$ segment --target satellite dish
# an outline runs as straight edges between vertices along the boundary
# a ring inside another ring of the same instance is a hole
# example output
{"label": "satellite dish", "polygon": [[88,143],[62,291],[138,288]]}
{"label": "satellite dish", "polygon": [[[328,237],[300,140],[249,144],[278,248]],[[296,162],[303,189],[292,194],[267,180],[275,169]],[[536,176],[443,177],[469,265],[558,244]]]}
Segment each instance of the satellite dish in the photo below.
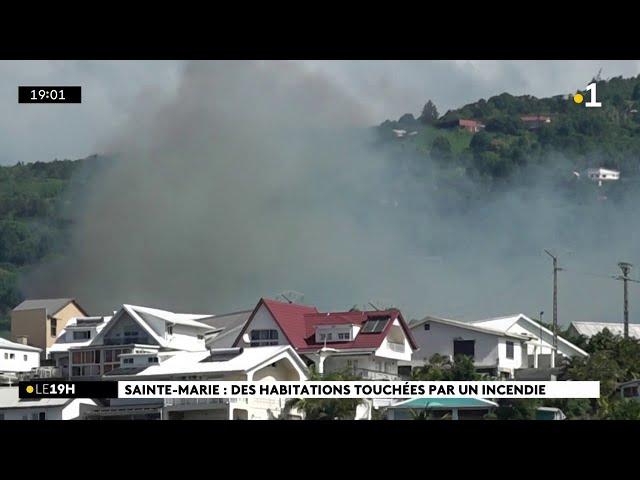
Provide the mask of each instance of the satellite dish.
{"label": "satellite dish", "polygon": [[251,341],[250,337],[248,333],[244,333],[242,337],[243,342],[246,343],[251,343]]}

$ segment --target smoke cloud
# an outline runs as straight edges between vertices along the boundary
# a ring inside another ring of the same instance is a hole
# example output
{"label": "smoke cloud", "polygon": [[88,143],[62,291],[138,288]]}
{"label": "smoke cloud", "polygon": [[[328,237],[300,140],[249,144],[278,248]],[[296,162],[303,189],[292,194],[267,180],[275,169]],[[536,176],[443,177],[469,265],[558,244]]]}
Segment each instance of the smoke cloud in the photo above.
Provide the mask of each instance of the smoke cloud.
{"label": "smoke cloud", "polygon": [[[621,319],[621,284],[595,275],[616,274],[616,262],[639,257],[634,239],[640,226],[633,214],[636,196],[605,202],[598,201],[594,190],[580,203],[566,195],[557,183],[574,169],[570,161],[558,158],[552,171],[530,169],[511,184],[489,194],[464,176],[451,180],[463,188],[448,189],[438,165],[410,151],[400,155],[376,144],[372,129],[363,127],[371,117],[370,108],[322,73],[291,62],[193,62],[186,65],[174,96],[147,90],[138,100],[125,127],[111,137],[102,149],[115,157],[83,194],[83,203],[74,205],[72,238],[65,256],[30,273],[23,287],[29,296],[74,296],[92,312],[107,312],[126,302],[184,311],[220,313],[254,306],[260,296],[272,296],[289,289],[305,293],[305,301],[324,309],[342,309],[380,299],[401,308],[407,318],[433,314],[468,320],[518,312],[534,315],[544,309],[546,321],[551,319],[551,264],[542,249],[555,249],[567,271],[561,273],[559,321]],[[632,321],[638,293],[631,287]]]}

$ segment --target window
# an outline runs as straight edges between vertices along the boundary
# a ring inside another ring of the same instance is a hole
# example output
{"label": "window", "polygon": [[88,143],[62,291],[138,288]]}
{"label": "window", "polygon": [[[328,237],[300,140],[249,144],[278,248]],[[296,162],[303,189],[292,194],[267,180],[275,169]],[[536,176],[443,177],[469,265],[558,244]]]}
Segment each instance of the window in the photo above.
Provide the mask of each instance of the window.
{"label": "window", "polygon": [[83,363],[82,362],[82,352],[74,351],[72,354],[72,363],[77,364]]}
{"label": "window", "polygon": [[39,412],[38,416],[38,420],[46,420],[46,413],[44,412]]}
{"label": "window", "polygon": [[9,359],[13,360],[14,358],[15,360],[15,355],[14,353],[10,353],[9,355]]}
{"label": "window", "polygon": [[320,340],[323,341],[331,341],[332,339],[332,333],[320,333]]}
{"label": "window", "polygon": [[50,330],[51,336],[56,337],[57,335],[57,320],[54,318],[53,317],[50,321]]}
{"label": "window", "polygon": [[1,421],[5,420],[5,416],[4,413],[0,413],[0,421]]}
{"label": "window", "polygon": [[26,355],[27,354],[23,355],[23,360],[26,361],[28,360],[28,356]]}
{"label": "window", "polygon": [[197,335],[197,338],[200,340],[204,339],[204,335]]}
{"label": "window", "polygon": [[149,357],[148,359],[148,363],[158,363],[158,358],[156,357]]}
{"label": "window", "polygon": [[509,359],[513,359],[514,357],[514,343],[510,341],[507,341],[506,344],[506,358]]}
{"label": "window", "polygon": [[4,358],[6,361],[9,357],[9,354],[5,352],[4,354]]}
{"label": "window", "polygon": [[133,358],[124,358],[123,360],[123,364],[132,364],[133,362]]}
{"label": "window", "polygon": [[429,323],[425,323],[424,325],[424,329],[425,331],[429,331],[430,329],[430,325]]}
{"label": "window", "polygon": [[258,329],[251,331],[251,346],[261,346],[278,345],[278,331],[271,329]]}
{"label": "window", "polygon": [[73,334],[73,340],[85,340],[90,339],[90,331],[74,331]]}
{"label": "window", "polygon": [[391,317],[385,316],[370,316],[364,324],[363,329],[362,327],[361,333],[378,333],[382,332],[385,328],[387,324]]}
{"label": "window", "polygon": [[351,333],[349,332],[346,332],[342,333],[338,333],[338,339],[341,340],[350,340],[351,338]]}
{"label": "window", "polygon": [[475,340],[454,340],[454,357],[460,355],[465,355],[474,358],[475,354]]}
{"label": "window", "polygon": [[173,326],[169,325],[167,328],[167,333],[170,335],[174,334],[173,333]]}

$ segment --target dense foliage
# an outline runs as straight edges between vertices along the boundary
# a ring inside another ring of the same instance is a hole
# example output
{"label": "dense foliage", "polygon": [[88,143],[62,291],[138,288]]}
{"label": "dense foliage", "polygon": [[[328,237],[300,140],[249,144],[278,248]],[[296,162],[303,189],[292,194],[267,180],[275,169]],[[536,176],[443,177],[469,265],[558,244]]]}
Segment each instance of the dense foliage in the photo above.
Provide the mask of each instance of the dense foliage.
{"label": "dense foliage", "polygon": [[[584,103],[576,105],[571,94],[539,99],[529,95],[515,96],[505,93],[451,110],[435,120],[437,109],[431,100],[426,104],[418,120],[408,121],[414,117],[403,116],[399,122],[386,121],[377,128],[381,138],[387,141],[395,140],[426,156],[442,157],[441,150],[453,152],[446,158],[451,169],[463,168],[467,175],[496,180],[508,178],[527,166],[550,165],[559,155],[569,160],[575,170],[591,167],[606,167],[620,170],[623,177],[636,177],[640,166],[640,77],[625,79],[621,77],[597,81],[597,100],[602,103],[602,108],[585,108]],[[478,121],[485,126],[479,133],[462,132],[454,125],[461,119]],[[417,135],[397,139],[389,132],[398,128],[417,130]],[[524,122],[521,117],[550,116],[551,122],[538,125]],[[449,139],[452,149],[447,148],[442,138]],[[590,92],[581,91],[585,98],[590,98]]]}
{"label": "dense foliage", "polygon": [[[56,160],[51,162],[19,163],[13,166],[0,167],[0,336],[7,336],[9,327],[8,314],[9,310],[22,300],[23,296],[19,287],[20,273],[24,270],[61,251],[64,247],[70,223],[67,213],[68,207],[73,201],[71,195],[74,185],[85,182],[97,163],[96,156],[76,161],[66,160]],[[82,168],[90,163],[91,169]]]}

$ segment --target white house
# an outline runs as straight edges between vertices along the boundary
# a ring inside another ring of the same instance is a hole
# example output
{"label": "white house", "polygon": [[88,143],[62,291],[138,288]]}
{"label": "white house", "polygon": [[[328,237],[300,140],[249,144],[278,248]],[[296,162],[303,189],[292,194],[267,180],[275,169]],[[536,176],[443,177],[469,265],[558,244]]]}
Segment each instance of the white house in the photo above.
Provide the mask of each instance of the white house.
{"label": "white house", "polygon": [[120,366],[120,356],[124,354],[166,351],[205,351],[205,335],[215,329],[197,320],[209,318],[213,315],[201,315],[177,313],[146,307],[125,304],[111,317],[77,319],[53,347],[57,365],[64,368],[70,378],[87,377],[99,377]]}
{"label": "white house", "polygon": [[603,181],[614,181],[619,180],[620,176],[620,172],[615,170],[611,170],[602,168],[589,168],[587,171],[588,178],[594,181],[597,181],[601,187]]}
{"label": "white house", "polygon": [[524,334],[508,332],[470,323],[430,316],[412,323],[410,327],[419,350],[413,352],[410,364],[414,367],[422,366],[435,354],[441,354],[452,359],[459,355],[465,355],[473,358],[477,371],[503,377],[513,378],[515,370],[527,365],[527,349],[526,344],[530,338]]}
{"label": "white house", "polygon": [[470,322],[474,325],[488,328],[502,332],[519,334],[529,338],[526,344],[527,361],[523,364],[521,368],[553,368],[559,365],[561,360],[576,357],[585,357],[589,354],[561,336],[557,335],[557,353],[553,357],[553,332],[538,322],[521,313],[513,315]]}
{"label": "white house", "polygon": [[[601,332],[605,329],[609,330],[614,335],[618,335],[622,336],[624,333],[624,323],[592,322],[575,321],[570,323],[569,331],[575,335],[582,335],[588,338]],[[633,338],[640,339],[640,324],[633,324],[629,323],[629,337]]]}
{"label": "white house", "polygon": [[291,345],[310,365],[314,364],[319,373],[348,370],[361,377],[373,380],[398,380],[398,361],[409,361],[416,345],[410,331],[399,310],[393,309],[378,311],[318,312],[315,307],[277,301],[263,298],[258,303],[237,338],[233,346]]}
{"label": "white house", "polygon": [[40,367],[40,359],[41,349],[24,344],[12,342],[0,337],[0,376],[5,376],[17,379],[16,374],[29,372],[34,368]]}
{"label": "white house", "polygon": [[49,354],[50,358],[60,370],[63,377],[69,377],[69,350],[73,348],[77,348],[89,346],[98,334],[108,323],[112,317],[110,316],[94,316],[92,317],[77,317],[70,319],[57,338],[55,343],[49,349]]}
{"label": "white house", "polygon": [[622,398],[627,399],[640,400],[640,379],[637,379],[619,384],[616,391],[619,391]]}
{"label": "white house", "polygon": [[[193,352],[163,352],[121,355],[121,366],[107,373],[105,380],[145,380],[149,381],[170,380],[209,381],[304,381],[308,379],[307,366],[290,346],[265,346],[261,347],[217,349]],[[88,412],[88,419],[120,418],[137,419],[145,418],[194,420],[199,419],[231,420],[236,419],[276,419],[284,410],[286,399],[252,398],[193,398],[169,399],[112,399],[109,406]]]}
{"label": "white house", "polygon": [[91,399],[70,399],[60,398],[38,399],[19,399],[18,387],[0,387],[0,420],[68,420],[77,419],[81,414],[83,407],[93,408],[96,404]]}

